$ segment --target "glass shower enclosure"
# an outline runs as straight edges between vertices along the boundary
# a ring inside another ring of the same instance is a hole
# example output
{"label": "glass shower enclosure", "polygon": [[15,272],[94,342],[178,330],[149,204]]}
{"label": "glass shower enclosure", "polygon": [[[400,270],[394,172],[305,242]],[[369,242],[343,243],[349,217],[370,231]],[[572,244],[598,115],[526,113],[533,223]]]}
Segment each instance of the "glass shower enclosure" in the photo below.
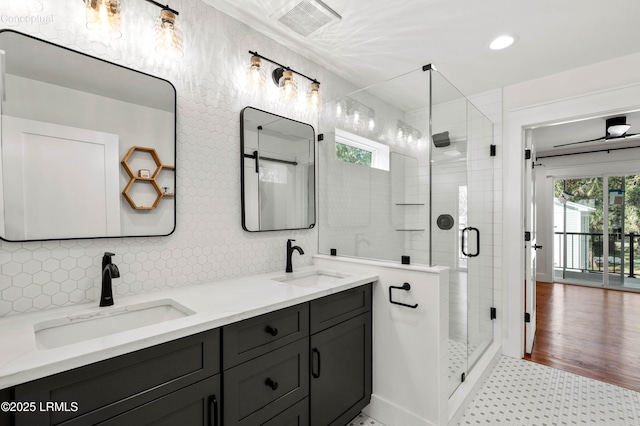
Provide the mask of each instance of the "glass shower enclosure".
{"label": "glass shower enclosure", "polygon": [[493,341],[491,310],[493,302],[493,154],[493,124],[435,69],[427,66],[325,103],[320,114],[318,132],[324,138],[318,143],[319,191],[319,253],[400,262],[430,266],[446,266],[450,268],[449,346],[449,389],[452,394],[480,356]]}

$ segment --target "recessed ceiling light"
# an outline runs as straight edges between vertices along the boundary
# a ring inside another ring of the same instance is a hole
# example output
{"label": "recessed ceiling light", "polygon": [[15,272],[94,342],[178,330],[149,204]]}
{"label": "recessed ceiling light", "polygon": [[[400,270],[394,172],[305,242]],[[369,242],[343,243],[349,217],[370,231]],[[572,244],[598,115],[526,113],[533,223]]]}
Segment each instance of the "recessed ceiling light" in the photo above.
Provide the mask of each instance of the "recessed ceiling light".
{"label": "recessed ceiling light", "polygon": [[503,35],[494,39],[489,45],[490,49],[495,50],[500,50],[508,47],[512,45],[516,40],[517,39],[513,36],[509,35]]}

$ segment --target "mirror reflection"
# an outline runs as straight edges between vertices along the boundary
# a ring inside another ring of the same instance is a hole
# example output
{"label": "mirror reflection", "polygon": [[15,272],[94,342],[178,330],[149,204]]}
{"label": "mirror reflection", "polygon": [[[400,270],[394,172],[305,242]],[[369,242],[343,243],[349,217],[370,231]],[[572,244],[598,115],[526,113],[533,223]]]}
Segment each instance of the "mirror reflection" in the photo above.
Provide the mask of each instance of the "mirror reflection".
{"label": "mirror reflection", "polygon": [[315,157],[314,148],[315,132],[311,125],[252,108],[247,106],[241,113],[241,153],[242,169],[241,173],[242,191],[242,227],[249,232],[312,228],[315,224]]}
{"label": "mirror reflection", "polygon": [[175,89],[169,82],[10,30],[2,30],[0,34],[1,109],[0,238],[10,241],[137,236],[168,235],[175,229]]}

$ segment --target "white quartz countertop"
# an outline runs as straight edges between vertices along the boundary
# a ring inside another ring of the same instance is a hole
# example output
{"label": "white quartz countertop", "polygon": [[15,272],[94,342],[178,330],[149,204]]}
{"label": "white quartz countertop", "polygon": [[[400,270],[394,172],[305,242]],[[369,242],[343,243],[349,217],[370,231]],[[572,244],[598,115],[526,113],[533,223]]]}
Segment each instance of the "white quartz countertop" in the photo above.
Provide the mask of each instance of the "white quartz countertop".
{"label": "white quartz countertop", "polygon": [[[16,385],[78,367],[145,348],[301,303],[342,291],[378,280],[377,275],[345,273],[346,277],[330,279],[315,285],[298,285],[272,280],[287,275],[283,271],[245,277],[180,288],[163,290],[127,297],[115,297],[115,304],[109,307],[99,308],[98,302],[0,318],[0,389]],[[191,315],[121,332],[48,349],[40,349],[37,345],[34,326],[46,322],[82,315],[91,315],[98,311],[107,313],[130,306],[166,299],[174,301],[193,312]],[[297,269],[294,274],[299,275],[326,268],[308,267]]]}

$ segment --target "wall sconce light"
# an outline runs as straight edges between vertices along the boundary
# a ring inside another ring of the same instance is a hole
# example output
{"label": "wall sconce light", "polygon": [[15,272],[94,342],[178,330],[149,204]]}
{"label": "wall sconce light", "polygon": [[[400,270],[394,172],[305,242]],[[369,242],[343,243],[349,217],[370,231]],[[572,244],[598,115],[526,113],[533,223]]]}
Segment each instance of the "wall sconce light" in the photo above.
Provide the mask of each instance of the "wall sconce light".
{"label": "wall sconce light", "polygon": [[182,45],[182,37],[176,22],[176,18],[180,13],[167,5],[163,5],[153,0],[145,0],[153,4],[161,9],[160,14],[155,26],[156,44],[156,52],[170,59],[178,59],[184,56]]}
{"label": "wall sconce light", "polygon": [[308,102],[308,107],[313,111],[317,111],[320,109],[321,103],[320,82],[312,82],[309,93],[307,94]]}
{"label": "wall sconce light", "polygon": [[281,97],[287,100],[292,101],[296,99],[297,95],[297,84],[293,76],[293,72],[287,69],[277,74],[281,74],[281,77],[279,79],[278,86],[280,90]]}
{"label": "wall sconce light", "polygon": [[254,91],[262,89],[264,85],[265,81],[265,70],[260,57],[254,55],[251,58],[251,63],[248,69],[247,74],[248,81],[250,89]]}
{"label": "wall sconce light", "polygon": [[[122,13],[121,8],[121,0],[82,0],[85,4],[86,14],[86,24],[87,28],[106,38],[117,38],[121,37],[120,26],[121,17]],[[179,12],[171,8],[167,5],[163,5],[153,0],[145,0],[157,6],[161,9],[160,15],[156,23],[155,34],[156,32],[156,51],[161,54],[172,59],[176,59],[183,56],[181,34],[176,23],[176,18]]]}
{"label": "wall sconce light", "polygon": [[178,59],[184,56],[182,46],[181,35],[178,28],[176,26],[176,12],[169,9],[165,8],[160,11],[160,16],[156,24],[156,51],[166,57],[173,59]]}
{"label": "wall sconce light", "polygon": [[86,9],[86,24],[87,28],[103,37],[112,38],[120,38],[122,34],[120,31],[121,9],[120,0],[84,0]]}
{"label": "wall sconce light", "polygon": [[274,61],[261,55],[256,52],[248,51],[252,55],[249,70],[249,84],[252,89],[257,87],[253,83],[254,79],[259,77],[261,82],[263,78],[258,72],[264,72],[261,60],[267,61],[277,66],[272,73],[272,81],[278,86],[280,90],[281,97],[287,100],[295,100],[297,97],[297,83],[294,77],[294,73],[305,78],[311,82],[309,91],[307,94],[307,102],[310,109],[316,111],[320,109],[321,101],[320,82],[288,67]]}

